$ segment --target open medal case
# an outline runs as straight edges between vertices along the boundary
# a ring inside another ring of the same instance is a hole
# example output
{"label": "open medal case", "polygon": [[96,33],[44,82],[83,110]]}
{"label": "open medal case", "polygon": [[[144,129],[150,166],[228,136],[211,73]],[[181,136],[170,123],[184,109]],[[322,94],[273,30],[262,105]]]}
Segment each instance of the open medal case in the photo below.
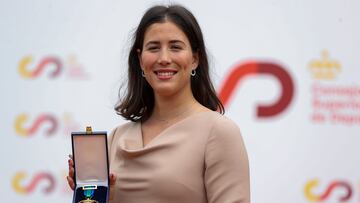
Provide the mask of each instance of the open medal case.
{"label": "open medal case", "polygon": [[109,195],[109,164],[108,160],[107,137],[107,132],[104,131],[100,132],[92,132],[91,127],[87,127],[86,132],[74,132],[71,134],[72,140],[72,149],[75,172],[74,176],[75,188],[73,198],[73,203],[108,203]]}

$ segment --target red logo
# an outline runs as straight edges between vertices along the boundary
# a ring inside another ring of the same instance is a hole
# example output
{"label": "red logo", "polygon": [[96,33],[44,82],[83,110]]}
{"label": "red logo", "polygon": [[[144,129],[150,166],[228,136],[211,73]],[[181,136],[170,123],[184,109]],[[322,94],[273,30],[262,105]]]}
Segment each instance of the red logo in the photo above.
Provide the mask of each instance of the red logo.
{"label": "red logo", "polygon": [[288,72],[281,65],[273,63],[268,62],[256,61],[252,61],[237,65],[230,73],[220,89],[219,97],[222,102],[225,106],[228,104],[231,97],[234,93],[237,85],[241,81],[247,76],[252,75],[269,75],[273,76],[277,80],[278,80],[281,86],[281,94],[279,98],[273,103],[269,105],[260,104],[257,108],[257,116],[260,118],[272,117],[277,115],[282,112],[288,107],[292,100],[294,93],[294,85],[293,80]]}

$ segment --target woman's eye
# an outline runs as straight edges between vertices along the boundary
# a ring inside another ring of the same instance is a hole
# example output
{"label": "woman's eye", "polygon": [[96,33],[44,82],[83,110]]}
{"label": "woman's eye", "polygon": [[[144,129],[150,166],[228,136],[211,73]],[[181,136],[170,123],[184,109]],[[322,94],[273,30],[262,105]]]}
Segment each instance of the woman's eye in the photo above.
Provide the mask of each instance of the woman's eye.
{"label": "woman's eye", "polygon": [[147,49],[151,51],[155,51],[159,48],[155,46],[153,47],[148,47]]}
{"label": "woman's eye", "polygon": [[170,48],[173,50],[181,50],[183,48],[180,46],[175,45]]}

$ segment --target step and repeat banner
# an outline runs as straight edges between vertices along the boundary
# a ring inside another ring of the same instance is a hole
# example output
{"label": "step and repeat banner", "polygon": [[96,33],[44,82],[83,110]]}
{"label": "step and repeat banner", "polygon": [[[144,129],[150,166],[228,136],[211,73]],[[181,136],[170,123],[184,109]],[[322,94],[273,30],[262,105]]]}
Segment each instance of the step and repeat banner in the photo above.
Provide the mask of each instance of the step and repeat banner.
{"label": "step and repeat banner", "polygon": [[[218,93],[226,108],[226,115],[235,121],[240,127],[248,150],[251,176],[251,197],[253,203],[290,203],[331,202],[360,203],[360,13],[360,3],[356,0],[340,1],[310,0],[295,2],[283,0],[225,1],[200,1],[178,0],[194,13],[202,27],[211,62],[211,73]],[[118,89],[126,80],[126,61],[131,35],[145,10],[158,1],[39,1],[0,1],[1,105],[0,152],[1,156],[0,193],[2,202],[27,203],[51,202],[62,203],[71,201],[72,192],[66,185],[67,157],[71,150],[71,131],[83,131],[90,124],[94,130],[109,131],[125,121],[114,113],[113,108],[118,96]]]}

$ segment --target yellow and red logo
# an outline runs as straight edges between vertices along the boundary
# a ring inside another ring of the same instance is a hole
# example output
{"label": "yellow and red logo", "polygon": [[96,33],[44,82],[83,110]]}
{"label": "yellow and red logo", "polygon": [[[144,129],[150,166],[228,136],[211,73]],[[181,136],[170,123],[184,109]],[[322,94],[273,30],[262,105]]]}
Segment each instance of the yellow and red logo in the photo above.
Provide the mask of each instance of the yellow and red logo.
{"label": "yellow and red logo", "polygon": [[75,79],[84,79],[88,78],[88,74],[84,71],[83,67],[78,64],[76,60],[76,57],[72,55],[67,58],[67,60],[63,60],[56,56],[46,56],[41,59],[31,67],[34,60],[34,56],[29,55],[22,58],[19,62],[18,71],[21,76],[26,79],[34,79],[39,77],[43,72],[48,71],[50,78],[57,78],[64,73],[70,78]]}
{"label": "yellow and red logo", "polygon": [[15,118],[14,124],[15,132],[19,135],[25,137],[29,137],[33,136],[38,133],[39,133],[40,129],[45,129],[44,135],[48,136],[52,136],[56,134],[59,130],[60,123],[62,123],[62,130],[64,134],[70,135],[72,131],[76,131],[80,129],[79,124],[74,121],[70,113],[65,113],[61,119],[52,114],[48,113],[43,113],[39,115],[32,119],[29,118],[31,117],[27,114],[24,113],[19,115]]}
{"label": "yellow and red logo", "polygon": [[26,114],[20,114],[15,120],[15,127],[14,125],[17,134],[23,136],[31,136],[37,133],[37,132],[41,126],[46,125],[47,125],[46,134],[48,136],[50,136],[56,133],[58,126],[58,122],[54,115],[48,114],[41,114],[31,123],[30,127],[25,127],[25,123],[29,120],[29,116]]}
{"label": "yellow and red logo", "polygon": [[53,194],[57,191],[62,197],[65,195],[72,195],[72,191],[68,186],[66,179],[67,171],[62,171],[58,176],[53,173],[47,172],[40,171],[42,172],[37,172],[32,175],[28,175],[25,171],[17,171],[14,175],[11,181],[11,185],[15,192],[21,195],[30,195],[37,192],[37,191],[41,192],[45,195]]}
{"label": "yellow and red logo", "polygon": [[256,61],[248,61],[250,62],[243,63],[236,66],[234,68],[229,74],[225,80],[224,79],[223,85],[220,89],[219,95],[220,99],[225,106],[228,105],[230,98],[234,94],[237,84],[244,80],[245,77],[251,75],[267,75],[272,76],[279,81],[281,90],[281,95],[276,101],[271,104],[266,105],[262,104],[258,105],[257,110],[257,116],[260,118],[266,118],[275,116],[281,113],[288,107],[292,100],[294,93],[294,83],[292,78],[288,71],[282,66],[278,64],[272,62]]}
{"label": "yellow and red logo", "polygon": [[21,76],[25,78],[34,78],[39,76],[44,70],[48,68],[52,68],[52,70],[49,75],[49,77],[53,78],[58,77],[61,72],[63,68],[63,65],[61,61],[58,57],[51,56],[45,57],[37,64],[33,70],[29,70],[29,66],[32,62],[34,57],[30,56],[25,56],[25,57],[21,59],[18,68],[18,70]]}
{"label": "yellow and red logo", "polygon": [[352,188],[350,184],[344,181],[340,181],[338,180],[330,182],[326,188],[322,193],[318,194],[314,193],[314,191],[313,190],[317,188],[319,184],[320,181],[317,179],[312,179],[305,184],[304,190],[304,194],[306,198],[309,202],[321,202],[329,199],[331,194],[335,192],[333,191],[340,190],[345,191],[345,192],[342,196],[338,197],[339,202],[345,202],[349,201],[352,196]]}
{"label": "yellow and red logo", "polygon": [[12,185],[15,191],[20,194],[26,194],[34,192],[36,188],[40,187],[39,185],[43,186],[43,181],[47,184],[42,190],[44,194],[48,194],[54,191],[54,190],[56,183],[55,178],[50,173],[46,172],[41,172],[36,174],[32,177],[30,178],[30,182],[27,184],[23,184],[24,180],[28,179],[28,175],[24,172],[17,172],[14,176],[12,180]]}

